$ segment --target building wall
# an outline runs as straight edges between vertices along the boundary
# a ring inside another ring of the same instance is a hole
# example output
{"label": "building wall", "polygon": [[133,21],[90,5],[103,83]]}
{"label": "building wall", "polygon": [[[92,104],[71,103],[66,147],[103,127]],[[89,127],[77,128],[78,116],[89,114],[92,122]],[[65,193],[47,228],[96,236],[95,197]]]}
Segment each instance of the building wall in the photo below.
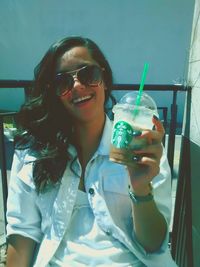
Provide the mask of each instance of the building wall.
{"label": "building wall", "polygon": [[191,183],[191,189],[192,211],[192,233],[193,249],[193,253],[194,267],[200,266],[200,256],[199,252],[200,248],[200,222],[199,201],[200,179],[200,106],[199,102],[200,98],[200,0],[196,0],[195,7],[193,23],[193,28],[191,42],[191,49],[189,61],[189,65],[188,84],[192,87],[191,104],[189,131],[185,131],[185,137],[189,140],[190,144],[190,161]]}
{"label": "building wall", "polygon": [[200,112],[200,106],[199,102],[200,96],[200,0],[196,0],[194,16],[193,25],[192,39],[191,44],[191,51],[189,61],[189,68],[188,83],[192,88],[192,97],[191,108],[190,129],[190,140],[197,144],[199,147],[200,145],[200,120],[199,116]]}

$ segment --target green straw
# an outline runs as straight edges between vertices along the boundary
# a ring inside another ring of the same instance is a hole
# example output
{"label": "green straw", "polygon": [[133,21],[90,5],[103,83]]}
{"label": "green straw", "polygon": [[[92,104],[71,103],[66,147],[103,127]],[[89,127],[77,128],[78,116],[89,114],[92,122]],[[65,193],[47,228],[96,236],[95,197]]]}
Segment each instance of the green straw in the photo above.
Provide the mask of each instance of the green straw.
{"label": "green straw", "polygon": [[145,81],[147,72],[148,71],[148,67],[149,67],[148,63],[145,63],[143,71],[140,85],[138,94],[136,99],[135,106],[136,106],[134,110],[134,115],[136,116],[138,113],[138,108],[140,104],[143,91]]}

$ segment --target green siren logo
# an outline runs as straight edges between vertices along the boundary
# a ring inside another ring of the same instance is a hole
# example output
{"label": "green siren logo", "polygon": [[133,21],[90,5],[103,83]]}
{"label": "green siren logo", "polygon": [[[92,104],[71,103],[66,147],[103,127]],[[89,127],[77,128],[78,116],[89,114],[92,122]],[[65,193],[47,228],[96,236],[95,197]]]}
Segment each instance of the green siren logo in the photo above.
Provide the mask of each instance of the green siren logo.
{"label": "green siren logo", "polygon": [[124,121],[118,121],[114,126],[112,138],[111,143],[117,148],[127,148],[131,141],[133,136],[133,130],[131,126],[131,125]]}

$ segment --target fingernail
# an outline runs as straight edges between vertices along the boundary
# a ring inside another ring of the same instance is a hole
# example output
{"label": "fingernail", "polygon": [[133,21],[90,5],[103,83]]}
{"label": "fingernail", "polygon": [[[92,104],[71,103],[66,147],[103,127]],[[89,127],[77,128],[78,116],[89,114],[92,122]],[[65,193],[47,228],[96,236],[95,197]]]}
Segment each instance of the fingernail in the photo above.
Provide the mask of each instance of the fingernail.
{"label": "fingernail", "polygon": [[132,160],[135,162],[136,162],[140,161],[141,157],[139,156],[132,156]]}
{"label": "fingernail", "polygon": [[140,131],[133,131],[132,135],[133,135],[134,137],[139,136],[143,133]]}
{"label": "fingernail", "polygon": [[155,120],[159,120],[159,118],[155,115],[153,115],[153,117]]}

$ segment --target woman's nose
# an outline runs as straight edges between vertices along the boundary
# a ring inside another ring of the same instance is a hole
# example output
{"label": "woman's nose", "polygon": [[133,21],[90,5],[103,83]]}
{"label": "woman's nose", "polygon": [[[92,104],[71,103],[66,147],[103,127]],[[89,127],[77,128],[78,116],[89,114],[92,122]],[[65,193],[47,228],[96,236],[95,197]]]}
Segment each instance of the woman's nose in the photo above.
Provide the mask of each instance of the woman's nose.
{"label": "woman's nose", "polygon": [[81,83],[78,79],[76,75],[73,76],[74,82],[73,88],[78,89],[86,88],[85,87],[85,85]]}

